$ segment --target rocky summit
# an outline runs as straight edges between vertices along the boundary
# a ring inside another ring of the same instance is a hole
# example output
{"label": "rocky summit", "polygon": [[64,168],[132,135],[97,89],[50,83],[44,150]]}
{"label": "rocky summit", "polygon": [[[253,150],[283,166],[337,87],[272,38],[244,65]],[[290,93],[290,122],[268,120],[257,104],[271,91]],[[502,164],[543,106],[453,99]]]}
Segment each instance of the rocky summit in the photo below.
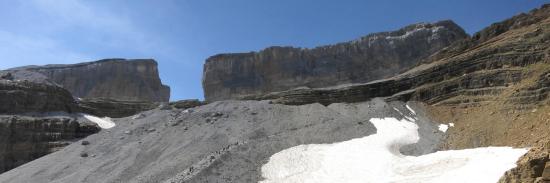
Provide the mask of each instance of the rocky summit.
{"label": "rocky summit", "polygon": [[303,87],[317,88],[350,83],[362,83],[389,77],[409,69],[418,64],[421,60],[459,40],[466,39],[467,35],[463,29],[450,20],[433,23],[422,23],[410,25],[396,31],[376,33],[368,35],[353,41],[309,49],[286,47],[271,47],[258,52],[215,55],[207,59],[204,65],[203,82],[204,93],[206,101],[214,101],[228,99],[238,99],[248,96],[257,95]]}
{"label": "rocky summit", "polygon": [[[159,81],[155,63],[141,60],[109,60],[71,65],[28,66],[0,72],[0,165],[0,183],[55,182],[61,183],[86,182],[190,183],[195,182],[389,182],[462,182],[547,183],[550,178],[550,4],[490,25],[471,36],[451,21],[414,24],[393,32],[375,33],[354,41],[309,49],[285,47],[271,47],[259,52],[215,55],[205,62],[203,83],[206,101],[190,99],[167,103],[167,91]],[[126,90],[137,87],[134,82],[140,83],[140,91],[130,92]],[[81,79],[75,72],[85,72]],[[116,78],[112,82],[102,77]],[[91,80],[79,84],[82,78]],[[130,73],[119,75],[113,71]]]}

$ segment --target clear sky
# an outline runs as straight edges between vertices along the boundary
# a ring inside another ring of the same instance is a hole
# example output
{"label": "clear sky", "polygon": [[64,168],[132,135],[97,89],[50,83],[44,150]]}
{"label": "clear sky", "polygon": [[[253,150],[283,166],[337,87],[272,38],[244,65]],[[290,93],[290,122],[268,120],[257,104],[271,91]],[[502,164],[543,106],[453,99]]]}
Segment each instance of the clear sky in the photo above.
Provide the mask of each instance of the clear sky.
{"label": "clear sky", "polygon": [[203,98],[201,83],[203,61],[211,55],[228,52],[244,52],[255,51],[274,45],[284,46],[311,47],[351,40],[370,33],[397,29],[406,25],[419,22],[430,22],[446,19],[452,19],[471,34],[493,23],[530,10],[550,1],[545,0],[396,0],[201,0],[24,0],[0,0],[0,70],[19,66],[70,63],[98,60],[104,58],[155,58],[159,63],[161,79],[172,88],[172,100],[191,98]]}

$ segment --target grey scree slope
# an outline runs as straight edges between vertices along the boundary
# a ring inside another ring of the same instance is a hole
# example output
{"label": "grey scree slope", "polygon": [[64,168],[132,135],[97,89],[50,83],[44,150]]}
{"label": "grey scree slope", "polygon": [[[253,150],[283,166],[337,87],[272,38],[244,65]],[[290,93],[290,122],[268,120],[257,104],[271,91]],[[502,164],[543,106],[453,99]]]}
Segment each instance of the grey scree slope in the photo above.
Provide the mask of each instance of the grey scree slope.
{"label": "grey scree slope", "polygon": [[[139,119],[126,118],[116,119],[117,126],[113,128],[85,138],[91,144],[84,146],[79,142],[71,144],[62,150],[48,155],[0,175],[0,183],[25,183],[60,182],[66,183],[83,182],[236,182],[256,182],[261,179],[261,166],[266,163],[271,155],[285,149],[301,144],[324,143],[333,143],[374,134],[376,130],[368,120],[375,117],[389,117],[404,118],[393,107],[408,115],[410,113],[401,102],[387,103],[377,98],[371,101],[352,104],[334,104],[327,106],[316,104],[297,106],[289,106],[269,103],[264,101],[222,101],[195,108],[189,111],[179,110],[163,110],[157,109],[142,113]],[[436,130],[436,125],[423,116],[422,108],[413,106],[418,114],[417,118],[420,123],[421,143],[401,149],[406,154],[421,154],[434,151],[442,135]],[[87,153],[89,157],[81,157],[81,153]]]}

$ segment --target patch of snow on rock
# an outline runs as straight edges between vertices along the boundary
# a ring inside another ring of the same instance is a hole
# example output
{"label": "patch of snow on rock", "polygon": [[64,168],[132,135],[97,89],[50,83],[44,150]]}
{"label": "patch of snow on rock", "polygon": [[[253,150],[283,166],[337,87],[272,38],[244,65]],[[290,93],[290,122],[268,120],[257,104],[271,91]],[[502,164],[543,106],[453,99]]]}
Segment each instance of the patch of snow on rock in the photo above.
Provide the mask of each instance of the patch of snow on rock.
{"label": "patch of snow on rock", "polygon": [[396,108],[394,107],[393,109],[399,113],[399,114],[404,115],[403,113]]}
{"label": "patch of snow on rock", "polygon": [[438,125],[438,127],[439,131],[444,132],[446,132],[448,130],[449,126],[445,124],[442,124]]}
{"label": "patch of snow on rock", "polygon": [[479,182],[497,182],[507,169],[514,168],[516,160],[528,151],[524,149],[515,149],[508,147],[490,147],[473,149],[446,151],[440,151],[435,153],[419,156],[404,156],[398,151],[401,146],[419,141],[418,126],[414,123],[406,119],[399,120],[394,118],[374,118],[369,120],[377,129],[377,134],[332,144],[313,144],[296,146],[282,151],[271,156],[268,163],[261,167],[262,175],[265,179],[261,183],[322,183],[345,182],[366,182],[387,183],[391,182],[424,183],[444,182],[448,183]]}
{"label": "patch of snow on rock", "polygon": [[100,128],[105,129],[109,129],[114,127],[115,125],[115,123],[110,120],[112,119],[108,117],[102,118],[97,117],[92,115],[86,114],[81,114],[83,117],[97,124]]}
{"label": "patch of snow on rock", "polygon": [[407,103],[406,107],[412,114],[416,115],[416,113]]}

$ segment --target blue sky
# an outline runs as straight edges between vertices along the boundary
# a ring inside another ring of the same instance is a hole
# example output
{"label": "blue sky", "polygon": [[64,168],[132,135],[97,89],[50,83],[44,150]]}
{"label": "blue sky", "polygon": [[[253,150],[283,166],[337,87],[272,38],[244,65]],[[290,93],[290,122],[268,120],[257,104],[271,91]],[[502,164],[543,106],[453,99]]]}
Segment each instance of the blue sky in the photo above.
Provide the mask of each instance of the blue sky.
{"label": "blue sky", "polygon": [[412,23],[452,19],[469,33],[473,33],[493,23],[532,9],[550,1],[546,0],[463,0],[459,1],[427,0],[421,1],[401,0],[271,0],[102,0],[89,1],[69,0],[0,0],[0,69],[29,65],[73,63],[96,60],[104,58],[153,58],[158,61],[163,82],[172,87],[172,100],[191,98],[203,98],[201,83],[203,61],[211,55],[228,52],[243,52],[256,51],[269,46],[277,45],[282,46],[311,47],[355,39],[368,33],[393,30]]}

